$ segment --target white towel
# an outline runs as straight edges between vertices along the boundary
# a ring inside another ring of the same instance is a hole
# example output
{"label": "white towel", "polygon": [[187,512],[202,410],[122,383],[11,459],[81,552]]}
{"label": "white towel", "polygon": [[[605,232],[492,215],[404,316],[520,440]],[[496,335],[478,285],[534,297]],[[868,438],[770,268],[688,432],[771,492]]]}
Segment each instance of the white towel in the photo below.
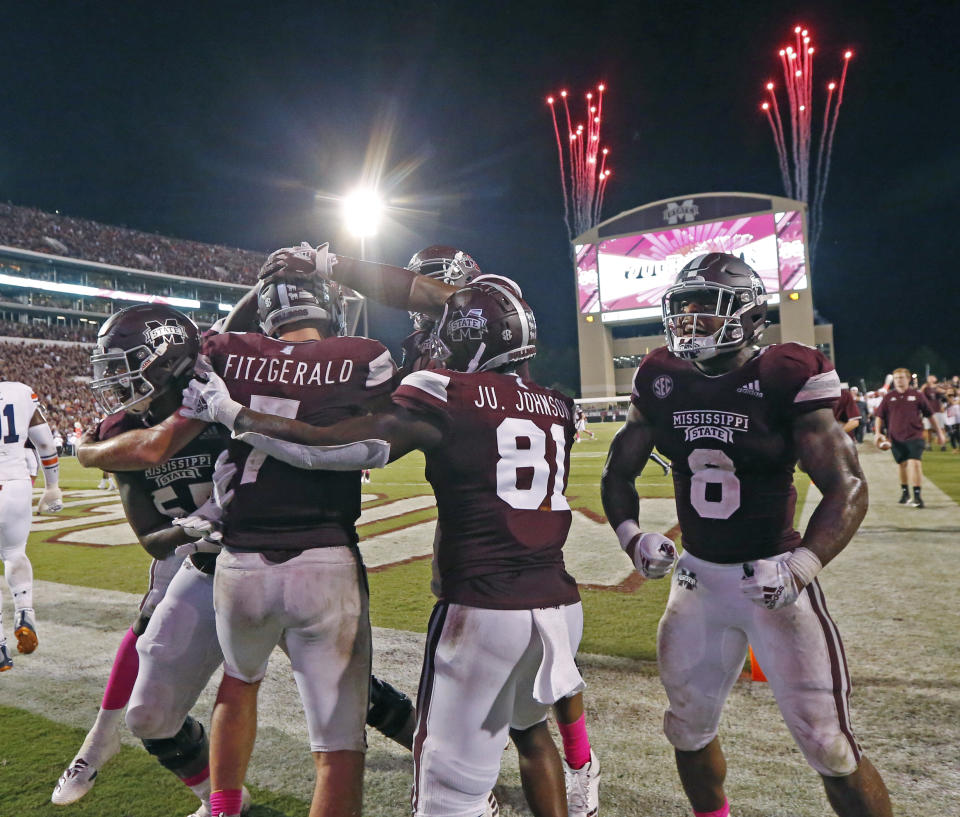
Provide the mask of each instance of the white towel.
{"label": "white towel", "polygon": [[541,608],[532,611],[533,619],[543,644],[543,657],[534,682],[533,694],[536,701],[545,705],[550,705],[564,697],[568,697],[584,689],[585,683],[575,663],[571,646],[565,611],[561,608]]}

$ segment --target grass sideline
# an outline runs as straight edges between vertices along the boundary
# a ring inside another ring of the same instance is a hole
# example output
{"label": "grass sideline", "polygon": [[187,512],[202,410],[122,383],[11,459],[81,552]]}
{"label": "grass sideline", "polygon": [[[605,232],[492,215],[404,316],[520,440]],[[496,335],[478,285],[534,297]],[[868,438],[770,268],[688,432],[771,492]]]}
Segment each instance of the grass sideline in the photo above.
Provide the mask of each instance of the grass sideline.
{"label": "grass sideline", "polygon": [[[582,588],[585,617],[585,629],[581,648],[583,652],[649,660],[655,659],[655,629],[669,592],[668,582],[648,582],[632,593]],[[138,546],[86,547],[52,540],[63,531],[37,531],[31,532],[29,553],[37,579],[139,594],[145,588],[150,559]],[[371,616],[374,626],[424,633],[434,600],[429,592],[430,564],[424,559],[371,572]],[[610,441],[619,427],[618,423],[591,424],[598,438],[574,445],[567,494],[571,507],[602,518],[603,512],[599,492],[599,479]],[[424,458],[418,451],[374,474],[373,482],[363,490],[378,495],[375,504],[431,493],[424,477]],[[81,468],[75,458],[62,459],[61,482],[65,489],[94,489],[100,478],[100,471]],[[637,482],[638,492],[645,497],[665,498],[673,495],[672,477],[664,476],[658,465],[649,464]],[[406,513],[401,519],[384,519],[360,527],[361,537],[385,533],[393,529],[435,518],[436,510],[431,507]],[[64,509],[62,516],[77,518],[77,530],[97,525],[97,520],[90,507],[116,501],[115,493],[92,497],[88,504]],[[798,472],[796,481],[798,492],[797,514],[801,511],[809,480]]]}
{"label": "grass sideline", "polygon": [[[3,725],[4,738],[0,745],[0,814],[21,817],[71,817],[76,814],[94,817],[145,817],[155,815],[186,815],[197,808],[197,799],[171,774],[163,772],[155,759],[139,748],[124,746],[109,764],[109,771],[86,797],[68,807],[55,806],[49,800],[53,787],[28,785],[32,781],[55,781],[63,770],[65,759],[71,758],[85,736],[84,730],[67,727],[38,715],[0,704],[0,721]],[[248,817],[288,817],[307,813],[310,805],[293,797],[262,789],[250,788],[255,804]]]}

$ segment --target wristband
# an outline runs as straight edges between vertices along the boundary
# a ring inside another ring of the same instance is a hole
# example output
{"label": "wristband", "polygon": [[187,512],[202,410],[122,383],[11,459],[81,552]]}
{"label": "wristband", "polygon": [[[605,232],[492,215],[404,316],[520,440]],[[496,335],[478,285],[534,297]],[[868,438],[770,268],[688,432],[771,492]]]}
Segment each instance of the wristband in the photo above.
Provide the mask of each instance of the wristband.
{"label": "wristband", "polygon": [[800,589],[810,584],[816,577],[822,568],[822,564],[819,558],[809,549],[805,547],[798,547],[785,559],[785,564],[791,571],[800,583]]}
{"label": "wristband", "polygon": [[631,541],[639,534],[643,533],[636,520],[628,519],[619,524],[615,531],[622,549],[626,551]]}

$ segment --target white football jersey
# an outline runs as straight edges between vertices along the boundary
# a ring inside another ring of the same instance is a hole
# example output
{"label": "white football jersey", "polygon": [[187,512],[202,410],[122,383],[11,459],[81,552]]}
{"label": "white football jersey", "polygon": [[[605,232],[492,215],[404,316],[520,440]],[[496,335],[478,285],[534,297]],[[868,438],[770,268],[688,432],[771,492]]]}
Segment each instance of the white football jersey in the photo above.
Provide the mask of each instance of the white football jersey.
{"label": "white football jersey", "polygon": [[24,450],[30,424],[35,412],[40,407],[37,396],[30,387],[20,382],[5,381],[0,383],[0,481],[15,479],[29,479]]}

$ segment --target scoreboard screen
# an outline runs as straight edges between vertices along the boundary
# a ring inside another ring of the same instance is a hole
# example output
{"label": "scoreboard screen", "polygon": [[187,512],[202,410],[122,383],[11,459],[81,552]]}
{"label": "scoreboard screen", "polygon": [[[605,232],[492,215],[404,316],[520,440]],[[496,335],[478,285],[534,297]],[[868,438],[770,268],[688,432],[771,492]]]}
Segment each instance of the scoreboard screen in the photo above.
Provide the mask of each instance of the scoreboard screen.
{"label": "scoreboard screen", "polygon": [[803,289],[807,286],[802,212],[796,211],[766,213],[605,239],[596,244],[575,246],[579,308],[582,313],[599,313],[631,311],[631,318],[659,317],[661,296],[674,281],[678,271],[691,259],[704,253],[725,252],[738,256],[757,271],[771,296],[777,296],[780,291]]}

